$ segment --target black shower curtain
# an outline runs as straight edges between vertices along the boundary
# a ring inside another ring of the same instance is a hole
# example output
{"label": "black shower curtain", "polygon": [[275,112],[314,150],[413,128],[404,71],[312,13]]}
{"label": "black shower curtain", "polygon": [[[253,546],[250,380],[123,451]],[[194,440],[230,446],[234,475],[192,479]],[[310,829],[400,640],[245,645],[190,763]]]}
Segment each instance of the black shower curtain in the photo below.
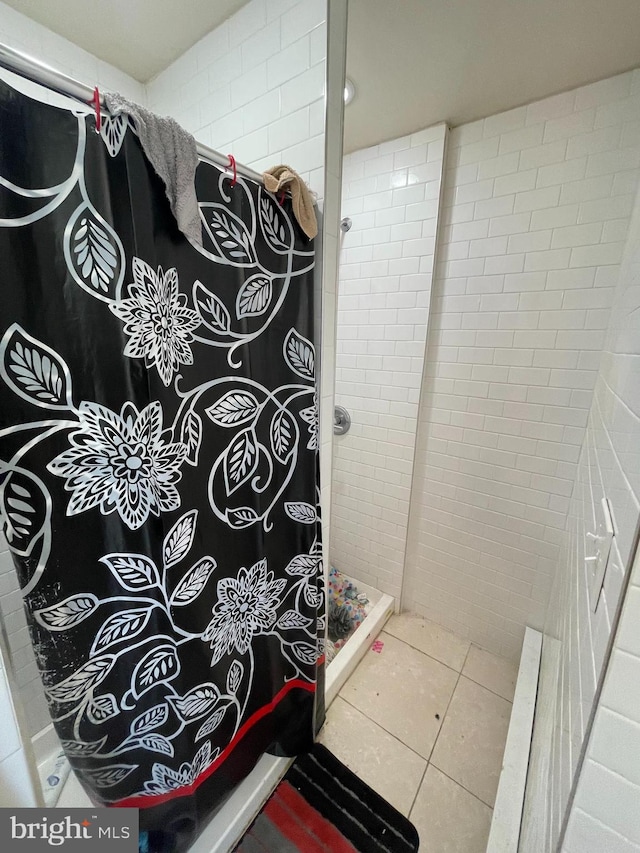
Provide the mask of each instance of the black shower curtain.
{"label": "black shower curtain", "polygon": [[178,231],[161,185],[125,118],[106,118],[100,135],[84,109],[65,110],[30,99],[0,81],[0,428],[0,494],[4,529],[16,563],[35,650],[55,726],[78,778],[97,804],[140,807],[140,821],[159,850],[183,850],[207,818],[265,750],[287,756],[309,748],[322,715],[323,583],[317,478],[318,418],[313,337],[313,250],[293,219],[291,208],[257,185],[202,163],[196,175],[205,245],[193,246]]}

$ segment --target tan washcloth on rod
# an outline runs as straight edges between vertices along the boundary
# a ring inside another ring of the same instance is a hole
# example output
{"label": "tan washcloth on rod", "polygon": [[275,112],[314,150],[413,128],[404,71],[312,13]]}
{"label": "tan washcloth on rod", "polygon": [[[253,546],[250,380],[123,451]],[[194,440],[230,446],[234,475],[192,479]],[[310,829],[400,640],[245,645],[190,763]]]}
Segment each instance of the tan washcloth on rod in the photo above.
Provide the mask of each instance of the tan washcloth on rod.
{"label": "tan washcloth on rod", "polygon": [[272,193],[289,190],[292,197],[293,213],[300,227],[309,239],[313,239],[318,233],[317,221],[315,212],[313,199],[310,190],[300,176],[290,167],[286,165],[278,165],[264,172],[263,176],[265,188]]}

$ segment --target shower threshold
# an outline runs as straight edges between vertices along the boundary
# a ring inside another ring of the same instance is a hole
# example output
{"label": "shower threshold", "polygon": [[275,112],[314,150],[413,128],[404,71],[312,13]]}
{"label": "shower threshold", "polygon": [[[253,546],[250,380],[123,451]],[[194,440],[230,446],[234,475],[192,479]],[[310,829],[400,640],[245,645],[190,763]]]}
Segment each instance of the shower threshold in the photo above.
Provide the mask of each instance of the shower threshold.
{"label": "shower threshold", "polygon": [[[327,707],[331,704],[339,692],[368,650],[371,644],[382,630],[386,622],[393,614],[395,606],[395,599],[360,581],[353,581],[359,592],[365,594],[368,600],[366,617],[350,635],[345,643],[327,667],[326,676],[325,698]],[[350,582],[349,578],[345,577],[346,582]]]}

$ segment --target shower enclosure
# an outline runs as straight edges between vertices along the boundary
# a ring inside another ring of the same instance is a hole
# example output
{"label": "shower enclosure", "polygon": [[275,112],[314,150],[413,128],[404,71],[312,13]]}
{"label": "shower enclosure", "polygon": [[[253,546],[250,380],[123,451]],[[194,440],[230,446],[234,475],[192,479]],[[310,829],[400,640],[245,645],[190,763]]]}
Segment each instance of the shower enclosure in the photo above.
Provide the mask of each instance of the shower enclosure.
{"label": "shower enclosure", "polygon": [[[612,849],[620,838],[640,844],[633,808],[615,809],[601,791],[612,791],[620,802],[637,792],[637,708],[628,687],[638,681],[638,561],[634,561],[640,500],[637,463],[637,298],[639,137],[637,115],[640,73],[636,70],[454,128],[441,124],[342,155],[344,64],[346,33],[344,4],[297,0],[284,12],[275,0],[255,0],[145,87],[101,63],[98,83],[124,92],[159,113],[170,113],[202,141],[260,170],[279,162],[290,162],[318,193],[324,215],[318,255],[322,274],[322,360],[319,392],[321,479],[325,567],[334,566],[359,588],[389,596],[374,608],[373,628],[359,629],[328,669],[327,702],[331,701],[394,607],[418,614],[490,651],[516,662],[527,625],[544,633],[538,707],[532,743],[520,853]],[[3,779],[29,779],[28,740],[46,726],[45,709],[15,588],[2,576],[3,625],[29,719],[1,755]],[[222,810],[215,828],[216,850],[228,850],[283,771],[282,759],[265,758]],[[41,56],[45,44],[67,72],[94,83],[96,62],[8,8],[0,23],[0,37]],[[334,436],[334,401],[351,416],[350,430]],[[55,754],[55,741],[47,731],[36,738],[36,749]],[[25,784],[19,801],[36,805],[35,786]],[[76,803],[72,779],[59,803]],[[203,836],[192,851],[209,853],[211,841]]]}

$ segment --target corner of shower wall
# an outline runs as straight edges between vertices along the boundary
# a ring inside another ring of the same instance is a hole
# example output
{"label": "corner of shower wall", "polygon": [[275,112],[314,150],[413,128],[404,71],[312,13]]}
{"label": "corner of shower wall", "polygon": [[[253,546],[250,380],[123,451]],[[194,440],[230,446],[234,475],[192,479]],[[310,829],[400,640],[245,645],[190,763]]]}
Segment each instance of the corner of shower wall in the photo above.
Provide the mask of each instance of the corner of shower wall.
{"label": "corner of shower wall", "polygon": [[419,400],[424,360],[444,162],[447,127],[441,124],[344,156],[341,215],[352,217],[352,227],[342,238],[337,299],[336,402],[351,411],[352,429],[334,441],[332,526],[330,550],[331,562],[348,576],[401,600]]}
{"label": "corner of shower wall", "polygon": [[[105,91],[118,92],[138,103],[145,104],[145,86],[119,69],[89,53],[62,36],[52,31],[4,3],[0,1],[0,41],[41,61],[83,82],[98,86]],[[25,93],[49,103],[69,104],[66,97],[43,88],[16,75],[11,75],[12,82],[17,80]]]}

